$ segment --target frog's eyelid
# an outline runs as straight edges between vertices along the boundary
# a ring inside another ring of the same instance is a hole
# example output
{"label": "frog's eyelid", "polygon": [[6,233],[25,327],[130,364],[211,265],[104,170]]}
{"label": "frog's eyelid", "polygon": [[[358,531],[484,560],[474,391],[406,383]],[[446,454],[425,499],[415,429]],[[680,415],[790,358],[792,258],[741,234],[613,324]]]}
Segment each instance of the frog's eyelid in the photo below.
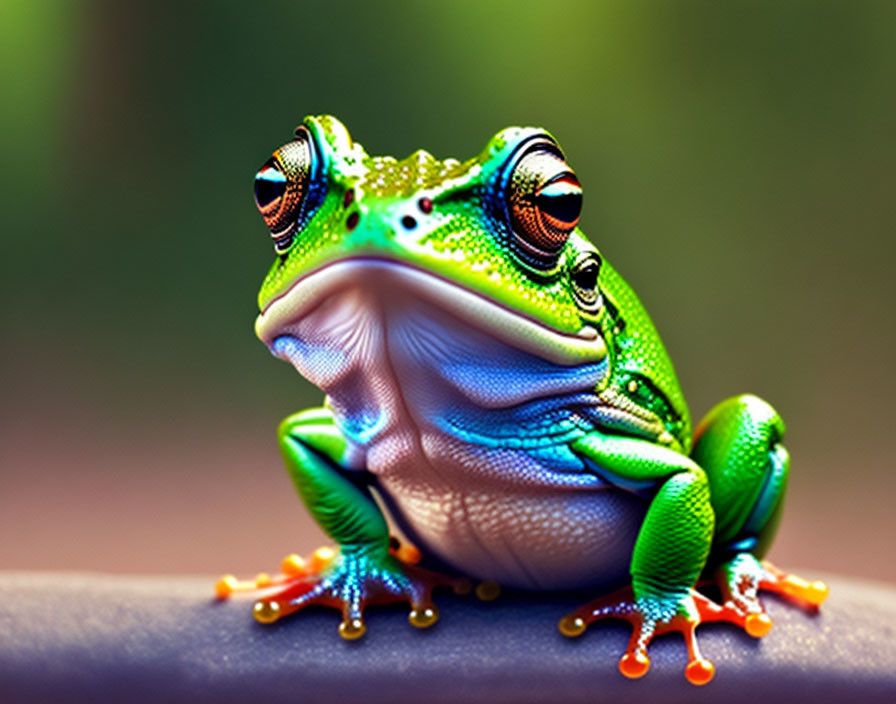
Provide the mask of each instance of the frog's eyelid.
{"label": "frog's eyelid", "polygon": [[[306,134],[311,153],[311,164],[308,187],[300,215],[301,221],[306,221],[314,213],[324,200],[327,190],[326,180],[323,176],[326,172],[327,158],[315,132],[302,125],[296,128],[296,136],[302,131]],[[300,224],[299,219],[296,224]]]}
{"label": "frog's eyelid", "polygon": [[554,139],[546,133],[531,135],[524,139],[517,145],[506,159],[503,166],[499,185],[502,190],[506,188],[510,181],[515,168],[520,161],[532,152],[541,151],[554,155],[561,161],[565,163],[566,159],[561,149]]}

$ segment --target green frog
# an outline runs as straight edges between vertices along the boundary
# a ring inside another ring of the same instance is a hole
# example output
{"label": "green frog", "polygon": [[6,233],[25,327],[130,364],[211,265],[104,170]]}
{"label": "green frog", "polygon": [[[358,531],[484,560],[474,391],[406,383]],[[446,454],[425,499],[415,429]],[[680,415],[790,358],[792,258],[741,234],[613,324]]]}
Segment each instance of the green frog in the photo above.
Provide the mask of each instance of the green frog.
{"label": "green frog", "polygon": [[[696,685],[710,681],[715,667],[699,651],[694,628],[705,621],[727,620],[759,638],[772,627],[758,594],[768,589],[817,606],[828,591],[762,561],[779,523],[789,466],[782,419],[768,403],[750,394],[731,398],[714,407],[693,432],[685,400],[661,339],[635,292],[578,228],[583,189],[556,140],[544,129],[511,127],[496,134],[476,158],[439,160],[421,150],[402,160],[369,156],[336,118],[309,116],[255,176],[255,198],[277,254],[258,295],[257,336],[278,356],[324,392],[324,403],[286,418],[278,430],[280,449],[302,501],[337,547],[318,550],[308,559],[288,555],[279,576],[240,582],[230,575],[216,585],[220,598],[245,588],[268,589],[254,604],[255,618],[267,624],[314,603],[335,607],[343,613],[338,633],[350,640],[365,634],[364,608],[371,603],[407,601],[411,625],[428,628],[439,618],[431,593],[443,584],[461,591],[476,579],[481,598],[495,597],[498,585],[531,591],[592,590],[598,598],[559,620],[560,632],[574,638],[598,618],[626,619],[634,632],[618,667],[628,678],[642,677],[649,668],[648,644],[656,634],[682,632],[689,652],[685,675]],[[696,589],[699,581],[716,581],[722,598],[717,603]]]}

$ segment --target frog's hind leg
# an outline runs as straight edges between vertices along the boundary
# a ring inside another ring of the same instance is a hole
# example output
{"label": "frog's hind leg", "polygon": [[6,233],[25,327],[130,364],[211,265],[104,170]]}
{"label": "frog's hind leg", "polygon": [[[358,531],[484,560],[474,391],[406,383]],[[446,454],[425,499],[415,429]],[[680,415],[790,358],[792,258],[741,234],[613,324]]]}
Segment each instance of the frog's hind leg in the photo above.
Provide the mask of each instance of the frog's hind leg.
{"label": "frog's hind leg", "polygon": [[674,450],[638,439],[607,435],[596,431],[573,443],[573,450],[586,460],[587,467],[620,486],[649,488],[652,496],[635,544],[630,567],[631,587],[588,603],[562,619],[558,627],[565,636],[577,636],[592,622],[601,619],[624,619],[632,625],[632,637],[618,667],[622,674],[629,678],[641,677],[650,668],[648,645],[655,636],[674,631],[681,632],[688,646],[689,660],[684,673],[692,684],[705,684],[713,677],[714,667],[699,651],[695,635],[696,626],[707,620],[736,620],[742,617],[732,610],[714,603],[693,588],[704,567],[711,548],[714,520],[706,474],[691,459]]}
{"label": "frog's hind leg", "polygon": [[791,596],[812,605],[820,604],[827,595],[827,587],[821,582],[810,583],[782,572],[769,563],[760,561],[770,545],[778,526],[785,493],[789,468],[789,456],[782,442],[784,424],[777,412],[763,400],[751,395],[743,395],[726,400],[713,408],[696,430],[692,457],[706,472],[710,487],[711,500],[716,518],[716,531],[708,565],[712,568],[725,605],[742,615],[744,628],[751,636],[762,637],[773,625],[758,598],[761,589]]}

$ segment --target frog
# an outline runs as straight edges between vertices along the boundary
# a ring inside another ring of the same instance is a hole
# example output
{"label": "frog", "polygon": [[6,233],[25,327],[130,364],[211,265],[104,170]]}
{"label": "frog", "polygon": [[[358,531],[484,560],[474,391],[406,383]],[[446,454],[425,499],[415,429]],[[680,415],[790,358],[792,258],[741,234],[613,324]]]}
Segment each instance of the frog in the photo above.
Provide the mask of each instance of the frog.
{"label": "frog", "polygon": [[335,542],[306,558],[288,554],[277,577],[262,573],[252,581],[226,575],[215,586],[219,599],[240,591],[263,590],[252,606],[255,619],[267,625],[314,604],[340,610],[339,635],[353,641],[366,633],[365,608],[378,603],[407,603],[411,625],[428,629],[440,618],[432,593],[442,586],[492,599],[504,588],[536,594],[586,590],[595,598],[559,619],[559,632],[574,638],[601,619],[628,620],[633,633],[617,667],[628,678],[642,677],[650,668],[649,645],[656,635],[680,631],[687,646],[686,679],[706,685],[716,666],[700,652],[695,630],[702,622],[725,621],[761,638],[773,626],[759,592],[779,593],[813,609],[827,596],[827,586],[783,571],[764,559],[779,524],[789,471],[783,420],[771,405],[753,394],[741,394],[718,403],[695,428],[669,355],[638,296],[579,227],[584,190],[555,138],[541,127],[508,127],[495,135],[476,158],[442,160],[421,149],[404,158],[369,155],[335,116],[308,116],[255,174],[254,197],[276,255],[259,291],[255,333],[270,351],[323,391],[323,404],[286,417],[278,429],[279,448],[299,496],[318,525]]}

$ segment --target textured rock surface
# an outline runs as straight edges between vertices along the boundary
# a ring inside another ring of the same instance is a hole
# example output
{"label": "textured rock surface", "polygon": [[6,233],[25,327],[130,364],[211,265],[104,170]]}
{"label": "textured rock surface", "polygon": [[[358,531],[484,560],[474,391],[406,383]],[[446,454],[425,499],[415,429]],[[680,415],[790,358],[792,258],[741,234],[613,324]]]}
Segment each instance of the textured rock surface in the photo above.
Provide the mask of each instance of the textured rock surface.
{"label": "textured rock surface", "polygon": [[684,678],[685,648],[679,636],[661,637],[651,646],[652,670],[640,681],[626,681],[615,668],[629,636],[626,626],[610,623],[592,626],[580,639],[568,640],[558,633],[555,622],[580,599],[504,596],[491,604],[437,593],[442,619],[433,629],[421,632],[408,626],[405,609],[370,609],[366,637],[347,644],[337,636],[338,613],[317,609],[263,628],[250,617],[251,600],[240,598],[218,604],[211,598],[213,577],[127,577],[90,574],[0,572],[0,701],[187,702],[384,702],[515,702],[725,702],[829,701],[896,702],[896,587],[827,576],[832,595],[818,614],[810,614],[769,597],[766,601],[776,627],[759,642],[730,626],[710,624],[700,629],[702,652],[716,663],[717,677],[703,689],[690,686]]}

